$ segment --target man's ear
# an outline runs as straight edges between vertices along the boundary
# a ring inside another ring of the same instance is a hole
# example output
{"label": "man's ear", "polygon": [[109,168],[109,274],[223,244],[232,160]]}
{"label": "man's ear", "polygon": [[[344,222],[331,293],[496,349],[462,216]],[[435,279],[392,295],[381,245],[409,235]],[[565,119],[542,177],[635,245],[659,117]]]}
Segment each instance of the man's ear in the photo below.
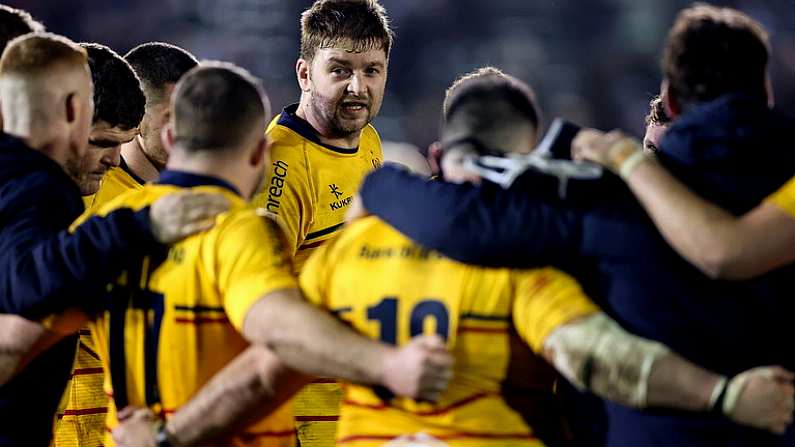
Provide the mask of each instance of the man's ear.
{"label": "man's ear", "polygon": [[169,155],[171,154],[174,142],[173,125],[170,121],[163,126],[161,133],[161,141],[165,150]]}
{"label": "man's ear", "polygon": [[250,164],[255,167],[259,166],[263,166],[269,162],[270,144],[269,140],[264,136],[257,144],[254,150],[252,151],[250,159]]}
{"label": "man's ear", "polygon": [[310,76],[311,66],[311,62],[301,58],[299,58],[296,63],[296,74],[299,85],[302,92],[309,92],[310,90],[311,74]]}
{"label": "man's ear", "polygon": [[668,80],[664,79],[661,85],[660,93],[666,115],[672,120],[681,114],[681,108],[676,98],[675,90],[671,87]]}
{"label": "man's ear", "polygon": [[77,121],[80,111],[78,94],[75,92],[73,92],[68,94],[65,100],[65,114],[67,123],[71,124]]}
{"label": "man's ear", "polygon": [[429,145],[428,150],[427,156],[427,160],[431,168],[432,175],[439,175],[440,173],[441,160],[443,152],[442,144],[438,140]]}

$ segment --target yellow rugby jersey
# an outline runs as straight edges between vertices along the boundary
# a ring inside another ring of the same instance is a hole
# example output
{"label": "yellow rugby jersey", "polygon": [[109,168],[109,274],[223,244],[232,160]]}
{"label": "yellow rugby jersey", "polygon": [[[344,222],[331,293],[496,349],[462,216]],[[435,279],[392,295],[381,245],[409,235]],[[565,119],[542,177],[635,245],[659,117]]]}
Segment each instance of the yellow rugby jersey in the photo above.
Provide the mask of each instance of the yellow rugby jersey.
{"label": "yellow rugby jersey", "polygon": [[120,166],[109,169],[103,177],[98,192],[92,195],[83,197],[84,203],[87,210],[101,206],[118,196],[130,190],[141,189],[146,182],[131,171],[125,162],[121,157]]}
{"label": "yellow rugby jersey", "polygon": [[[232,204],[230,211],[217,217],[213,229],[181,241],[159,255],[145,258],[141,265],[124,272],[109,289],[105,302],[105,310],[89,325],[106,372],[105,388],[111,399],[107,420],[109,429],[116,425],[116,409],[127,405],[146,406],[166,417],[188,401],[193,394],[248,345],[239,332],[248,309],[261,297],[276,290],[297,287],[289,259],[284,252],[277,225],[261,217],[225,182],[216,178],[171,171],[162,172],[159,183],[146,185],[141,190],[125,193],[99,209],[97,214],[104,215],[120,207],[140,209],[166,194],[186,188],[224,194]],[[247,446],[294,446],[295,433],[290,405],[286,404],[269,417],[248,427],[243,433],[223,441],[220,445]],[[105,445],[114,445],[109,435],[105,439]]]}
{"label": "yellow rugby jersey", "polygon": [[[297,103],[286,108],[269,125],[267,133],[271,146],[272,167],[268,170],[262,191],[253,199],[253,204],[275,215],[285,234],[288,249],[294,258],[294,266],[297,273],[313,250],[334,236],[343,226],[345,214],[365,175],[382,164],[383,157],[380,139],[374,128],[368,124],[361,132],[359,146],[355,148],[341,148],[322,144],[311,125],[295,115]],[[325,447],[333,445],[342,391],[334,380],[320,380],[307,386],[293,399],[299,437],[303,447]]]}
{"label": "yellow rugby jersey", "polygon": [[[544,445],[532,428],[506,401],[510,394],[503,395],[512,359],[512,333],[517,333],[534,352],[539,353],[547,336],[556,328],[574,319],[599,311],[570,276],[551,268],[528,270],[488,269],[460,264],[417,245],[375,217],[368,217],[350,226],[335,239],[321,247],[308,261],[300,277],[300,284],[307,299],[337,315],[364,335],[401,346],[417,335],[434,332],[444,337],[455,358],[454,376],[448,389],[437,404],[419,403],[409,399],[382,400],[383,393],[364,386],[346,385],[337,436],[337,445],[374,446],[399,438],[420,443],[426,435],[452,446],[537,446]],[[551,387],[551,382],[540,380],[538,387]]]}
{"label": "yellow rugby jersey", "polygon": [[265,209],[276,216],[285,233],[288,247],[294,257],[295,266],[298,272],[313,250],[330,238],[342,227],[346,212],[365,175],[382,164],[383,157],[380,139],[374,128],[369,124],[361,131],[359,147],[350,149],[331,146],[321,143],[312,127],[305,121],[295,115],[296,105],[290,105],[268,125],[267,134],[270,141],[272,166],[268,171],[263,189],[253,200],[254,205]]}
{"label": "yellow rugby jersey", "polygon": [[794,218],[795,218],[795,177],[786,183],[777,191],[768,197],[765,201],[773,204]]}
{"label": "yellow rugby jersey", "polygon": [[[94,447],[102,444],[106,431],[105,427],[108,399],[103,390],[103,375],[102,364],[98,356],[89,330],[85,327],[80,333],[77,352],[71,378],[67,384],[61,406],[57,414],[53,440],[55,447]],[[145,182],[131,171],[122,157],[120,167],[111,168],[104,176],[99,189],[94,195],[83,197],[87,215],[91,215],[101,206],[127,191],[141,189]]]}

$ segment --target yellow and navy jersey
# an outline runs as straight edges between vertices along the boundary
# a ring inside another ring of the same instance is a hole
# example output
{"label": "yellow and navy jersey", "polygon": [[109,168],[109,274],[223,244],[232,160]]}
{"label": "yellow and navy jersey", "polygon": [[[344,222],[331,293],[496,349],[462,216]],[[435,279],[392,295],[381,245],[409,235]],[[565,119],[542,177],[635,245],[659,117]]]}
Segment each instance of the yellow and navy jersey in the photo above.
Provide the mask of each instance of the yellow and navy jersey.
{"label": "yellow and navy jersey", "polygon": [[[553,268],[527,270],[489,269],[461,264],[419,246],[374,216],[353,223],[334,240],[325,244],[308,261],[300,277],[300,284],[307,299],[341,318],[364,335],[400,346],[419,334],[437,333],[444,338],[455,359],[454,376],[448,389],[436,405],[403,398],[391,399],[373,388],[347,384],[337,434],[337,445],[375,446],[401,437],[408,442],[430,436],[449,445],[464,446],[494,445],[507,446],[538,446],[543,444],[531,426],[508,404],[504,395],[513,358],[512,334],[517,336],[536,353],[541,352],[545,338],[556,328],[572,320],[598,311],[573,278]],[[539,380],[538,385],[551,392],[552,380]]]}
{"label": "yellow and navy jersey", "polygon": [[795,178],[792,178],[777,191],[769,196],[766,200],[766,202],[771,203],[785,212],[793,218],[795,218]]}
{"label": "yellow and navy jersey", "polygon": [[99,189],[95,194],[83,197],[85,207],[87,211],[105,204],[119,195],[130,190],[141,189],[145,183],[145,181],[132,172],[125,162],[121,157],[120,166],[109,169],[103,177]]}
{"label": "yellow and navy jersey", "polygon": [[[355,148],[341,148],[322,143],[311,126],[295,114],[298,105],[287,106],[268,126],[267,133],[271,146],[271,166],[266,174],[262,190],[253,200],[254,205],[274,215],[282,228],[297,274],[313,250],[332,237],[342,228],[346,212],[367,173],[381,165],[383,158],[380,139],[375,129],[369,124],[361,131],[359,145]],[[342,391],[334,380],[321,379],[305,387],[293,400],[299,438],[303,447],[325,447],[333,445]]]}
{"label": "yellow and navy jersey", "polygon": [[367,173],[381,165],[383,158],[380,139],[374,128],[368,124],[361,132],[359,146],[355,148],[341,148],[322,143],[311,126],[295,114],[297,104],[288,107],[269,124],[267,132],[271,145],[271,155],[272,165],[268,170],[262,190],[253,200],[254,205],[265,209],[276,216],[285,233],[288,247],[295,259],[295,268],[299,270],[312,251],[342,228],[345,214],[363,179]]}
{"label": "yellow and navy jersey", "polygon": [[[71,376],[66,388],[57,414],[53,440],[56,447],[78,447],[85,446],[92,447],[102,444],[106,431],[105,427],[108,399],[103,390],[104,377],[101,362],[97,354],[91,334],[87,327],[80,331],[77,353]],[[90,216],[99,208],[125,192],[142,188],[145,182],[132,172],[122,158],[120,166],[112,168],[104,175],[98,191],[93,195],[84,197],[85,214]]]}
{"label": "yellow and navy jersey", "polygon": [[[218,216],[212,229],[186,239],[126,270],[108,289],[103,308],[89,326],[106,373],[105,390],[111,398],[108,414],[108,429],[116,425],[116,409],[129,405],[145,406],[166,417],[188,401],[209,379],[249,345],[240,334],[244,318],[250,307],[262,297],[277,290],[298,287],[276,223],[263,218],[239,196],[234,187],[217,178],[172,171],[162,173],[159,182],[121,195],[98,210],[96,214],[104,215],[120,207],[138,209],[147,206],[166,194],[186,189],[223,194],[231,203],[231,210]],[[291,407],[287,403],[270,416],[250,426],[222,445],[293,446],[295,441]],[[111,437],[106,435],[106,445],[112,445]]]}

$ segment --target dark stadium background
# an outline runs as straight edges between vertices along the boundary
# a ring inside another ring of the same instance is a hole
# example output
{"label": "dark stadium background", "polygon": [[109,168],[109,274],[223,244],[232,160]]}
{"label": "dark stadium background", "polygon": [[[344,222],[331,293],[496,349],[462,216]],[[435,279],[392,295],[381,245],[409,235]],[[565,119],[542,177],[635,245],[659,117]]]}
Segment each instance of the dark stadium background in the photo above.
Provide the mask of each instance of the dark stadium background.
{"label": "dark stadium background", "polygon": [[[457,75],[485,64],[493,64],[525,80],[535,87],[546,116],[563,115],[582,124],[605,128],[621,127],[640,135],[648,100],[658,89],[660,80],[659,59],[665,36],[677,10],[691,3],[681,0],[382,0],[390,15],[398,38],[392,54],[385,103],[376,125],[384,139],[408,141],[425,148],[437,133],[439,110],[444,90]],[[186,47],[201,58],[226,60],[241,64],[262,78],[276,109],[299,98],[294,72],[299,36],[298,16],[311,0],[13,0],[7,4],[28,10],[51,30],[79,41],[94,41],[106,44],[122,54],[138,43],[160,39]],[[712,2],[739,8],[763,23],[769,29],[773,46],[772,70],[778,106],[795,113],[795,0]]]}

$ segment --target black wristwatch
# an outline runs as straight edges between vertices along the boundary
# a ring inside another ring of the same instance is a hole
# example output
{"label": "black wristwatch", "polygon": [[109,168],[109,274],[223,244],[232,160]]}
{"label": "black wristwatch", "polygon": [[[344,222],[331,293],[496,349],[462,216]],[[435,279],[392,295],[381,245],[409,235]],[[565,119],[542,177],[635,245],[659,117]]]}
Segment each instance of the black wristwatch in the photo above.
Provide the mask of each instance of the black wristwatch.
{"label": "black wristwatch", "polygon": [[166,424],[162,421],[156,426],[155,437],[155,445],[158,447],[174,447],[171,441],[170,436],[166,429]]}

